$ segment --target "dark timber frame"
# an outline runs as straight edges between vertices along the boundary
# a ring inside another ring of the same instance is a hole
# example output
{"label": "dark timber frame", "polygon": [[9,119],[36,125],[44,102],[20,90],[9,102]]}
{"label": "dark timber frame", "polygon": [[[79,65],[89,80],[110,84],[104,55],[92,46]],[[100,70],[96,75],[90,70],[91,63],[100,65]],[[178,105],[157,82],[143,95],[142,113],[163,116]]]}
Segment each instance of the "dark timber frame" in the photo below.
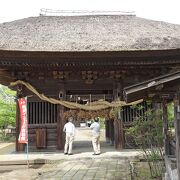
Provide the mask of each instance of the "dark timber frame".
{"label": "dark timber frame", "polygon": [[[177,173],[178,179],[180,179],[180,87],[180,71],[178,71],[173,73],[167,74],[163,76],[157,77],[141,83],[133,85],[129,87],[124,88],[124,95],[126,102],[131,101],[131,99],[135,100],[136,98],[143,97],[146,99],[151,99],[155,102],[159,102],[162,104],[163,114],[163,122],[164,140],[165,160],[167,177],[174,180],[171,165],[172,155],[176,155]],[[168,125],[167,103],[167,102],[172,101],[174,102],[175,123],[175,143],[174,140],[170,141],[168,133],[169,128]]]}
{"label": "dark timber frame", "polygon": [[[123,88],[130,85],[158,76],[165,74],[171,71],[180,64],[180,50],[175,50],[134,51],[110,52],[46,52],[24,51],[10,51],[0,50],[0,84],[9,85],[9,83],[20,79],[28,82],[34,86],[39,92],[48,96],[48,97],[68,99],[72,95],[86,95],[93,94],[97,101],[103,96],[107,101],[119,100],[123,100]],[[63,148],[64,141],[62,129],[64,123],[63,116],[64,108],[58,105],[57,110],[57,114],[52,115],[57,117],[57,123],[51,123],[51,120],[47,123],[41,123],[29,124],[29,140],[30,150],[41,151],[39,150],[49,149],[54,150]],[[124,114],[118,116],[118,118],[108,122],[106,126],[106,134],[107,138],[117,149],[121,149],[125,147],[123,134],[124,122]],[[34,108],[33,113],[40,109],[41,113],[33,114],[38,119],[44,118],[39,116],[45,110],[51,112],[46,116],[52,116],[51,107],[52,106],[47,104],[47,110],[46,109],[46,105],[31,92],[25,88],[20,86],[14,87],[14,89],[18,92],[17,97],[27,96],[31,96],[27,102],[36,104],[29,107]],[[20,124],[20,120],[17,112],[17,121],[16,125],[17,133],[16,137],[18,137]],[[16,142],[16,150],[21,151],[24,147]],[[35,143],[39,139],[40,141],[39,146]],[[43,140],[44,133],[46,136],[46,140]],[[56,122],[53,118],[52,122]],[[45,143],[41,142],[41,138]],[[59,96],[61,92],[62,97]],[[128,107],[126,111],[128,114]]]}

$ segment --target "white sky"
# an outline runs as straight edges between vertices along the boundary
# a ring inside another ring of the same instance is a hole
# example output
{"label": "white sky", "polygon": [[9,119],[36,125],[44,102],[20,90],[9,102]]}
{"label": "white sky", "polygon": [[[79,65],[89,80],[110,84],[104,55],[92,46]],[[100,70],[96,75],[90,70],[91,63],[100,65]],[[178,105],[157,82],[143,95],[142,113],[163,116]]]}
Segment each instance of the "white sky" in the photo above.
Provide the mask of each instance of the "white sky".
{"label": "white sky", "polygon": [[0,23],[33,16],[39,16],[40,10],[42,8],[52,9],[57,10],[93,10],[114,11],[135,11],[136,16],[149,19],[169,22],[171,23],[180,24],[180,0],[0,0]]}

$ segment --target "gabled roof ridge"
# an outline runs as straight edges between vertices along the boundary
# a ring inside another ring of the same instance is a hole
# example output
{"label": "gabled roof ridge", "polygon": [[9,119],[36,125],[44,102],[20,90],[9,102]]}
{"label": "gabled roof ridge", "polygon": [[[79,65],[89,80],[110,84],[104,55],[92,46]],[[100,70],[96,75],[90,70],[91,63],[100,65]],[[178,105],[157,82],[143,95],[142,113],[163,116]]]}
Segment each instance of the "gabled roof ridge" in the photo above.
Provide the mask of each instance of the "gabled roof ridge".
{"label": "gabled roof ridge", "polygon": [[50,9],[42,8],[40,11],[40,16],[89,16],[93,15],[91,16],[98,15],[122,15],[131,16],[135,16],[135,12],[133,11],[114,11],[110,10],[112,11],[102,10],[60,10]]}

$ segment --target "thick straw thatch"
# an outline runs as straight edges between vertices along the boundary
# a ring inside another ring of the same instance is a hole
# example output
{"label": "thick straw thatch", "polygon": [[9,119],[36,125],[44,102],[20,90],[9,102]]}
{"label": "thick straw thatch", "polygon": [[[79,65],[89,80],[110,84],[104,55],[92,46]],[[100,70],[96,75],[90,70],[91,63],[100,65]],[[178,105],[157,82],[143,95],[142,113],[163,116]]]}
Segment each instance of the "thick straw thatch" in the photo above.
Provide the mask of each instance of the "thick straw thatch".
{"label": "thick straw thatch", "polygon": [[176,25],[172,24],[144,19],[131,15],[98,15],[94,16],[58,16],[54,17],[50,16],[46,16],[32,17],[2,24],[0,26],[0,49],[5,50],[47,51],[119,51],[142,50],[172,49],[180,48],[180,25]]}

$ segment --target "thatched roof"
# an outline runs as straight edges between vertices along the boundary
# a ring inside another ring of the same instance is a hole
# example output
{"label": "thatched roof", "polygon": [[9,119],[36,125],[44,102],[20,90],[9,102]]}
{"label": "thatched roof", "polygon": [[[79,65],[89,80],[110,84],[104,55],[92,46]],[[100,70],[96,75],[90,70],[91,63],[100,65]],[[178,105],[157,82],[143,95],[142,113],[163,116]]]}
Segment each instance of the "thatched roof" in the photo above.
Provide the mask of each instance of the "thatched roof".
{"label": "thatched roof", "polygon": [[163,22],[154,21],[140,18],[133,15],[95,15],[89,16],[46,16],[32,17],[1,24],[0,27],[0,50],[12,50],[35,51],[119,51],[142,50],[152,50],[175,49],[180,48],[180,25],[176,25]]}

